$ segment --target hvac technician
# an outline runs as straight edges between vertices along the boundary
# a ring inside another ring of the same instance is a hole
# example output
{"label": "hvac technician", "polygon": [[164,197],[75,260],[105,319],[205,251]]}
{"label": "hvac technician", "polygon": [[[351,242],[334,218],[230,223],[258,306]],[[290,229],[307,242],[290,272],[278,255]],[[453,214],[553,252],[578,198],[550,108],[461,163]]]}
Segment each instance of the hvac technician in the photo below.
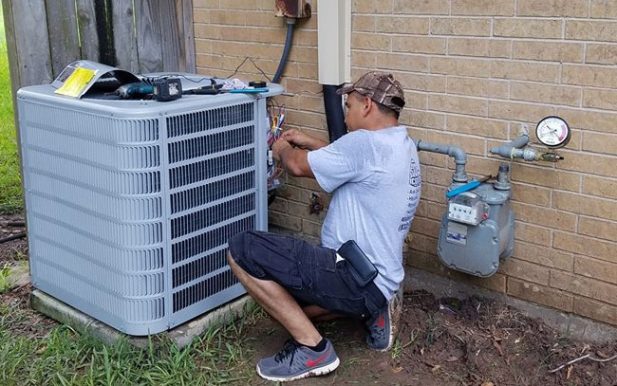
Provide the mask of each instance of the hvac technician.
{"label": "hvac technician", "polygon": [[[354,83],[342,87],[338,93],[346,95],[345,121],[350,133],[330,144],[295,130],[287,130],[273,146],[274,155],[291,175],[315,178],[321,187],[332,196],[321,234],[322,245],[318,246],[284,235],[252,231],[241,233],[230,239],[228,261],[233,271],[253,298],[292,335],[278,354],[259,360],[257,371],[262,378],[277,381],[285,381],[329,373],[339,366],[339,360],[330,341],[322,337],[311,321],[338,315],[345,315],[364,319],[368,329],[367,344],[374,349],[384,351],[392,346],[400,308],[400,286],[403,280],[402,247],[420,198],[420,168],[415,143],[408,137],[406,128],[398,123],[399,114],[405,104],[403,89],[390,73],[369,72]],[[357,245],[347,242],[353,239]]]}

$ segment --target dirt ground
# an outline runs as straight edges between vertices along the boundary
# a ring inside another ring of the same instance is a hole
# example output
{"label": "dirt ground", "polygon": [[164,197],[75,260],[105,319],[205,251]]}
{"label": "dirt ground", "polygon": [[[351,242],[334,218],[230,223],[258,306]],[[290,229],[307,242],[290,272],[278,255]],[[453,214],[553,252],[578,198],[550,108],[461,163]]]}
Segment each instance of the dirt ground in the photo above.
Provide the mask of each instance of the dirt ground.
{"label": "dirt ground", "polygon": [[[540,321],[531,319],[514,309],[479,297],[473,297],[463,300],[448,298],[437,299],[428,292],[418,290],[405,296],[398,340],[391,352],[383,353],[368,350],[364,341],[365,330],[359,321],[341,320],[320,324],[319,328],[325,336],[332,340],[341,361],[340,367],[330,375],[291,383],[300,385],[351,384],[364,385],[426,385],[531,386],[546,385],[617,386],[617,358],[606,360],[617,355],[617,342],[601,345],[595,345],[566,339]],[[276,322],[266,317],[245,328],[249,364],[254,364],[259,358],[278,351],[288,336]],[[57,323],[33,311],[28,311],[11,327],[17,334],[42,337]],[[17,264],[27,258],[27,244],[24,238],[0,244],[0,267]],[[22,285],[0,296],[2,306],[26,305],[31,291],[30,285]],[[0,239],[24,231],[20,216],[0,216]],[[596,360],[585,358],[554,372],[549,371],[588,354]],[[248,384],[268,384],[255,375]]]}

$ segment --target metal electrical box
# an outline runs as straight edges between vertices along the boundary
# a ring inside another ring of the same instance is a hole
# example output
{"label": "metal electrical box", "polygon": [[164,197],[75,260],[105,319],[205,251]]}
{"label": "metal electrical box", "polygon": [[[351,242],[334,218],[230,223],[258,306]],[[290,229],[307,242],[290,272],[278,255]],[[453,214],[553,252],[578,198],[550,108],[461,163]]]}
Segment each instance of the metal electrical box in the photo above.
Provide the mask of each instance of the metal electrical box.
{"label": "metal electrical box", "polygon": [[493,184],[484,183],[471,192],[466,192],[453,197],[448,203],[448,209],[442,219],[439,235],[438,246],[438,255],[441,261],[448,267],[477,276],[486,277],[493,275],[498,269],[500,258],[508,257],[512,254],[514,246],[514,217],[510,202],[510,190],[499,190],[494,188]]}
{"label": "metal electrical box", "polygon": [[132,335],[147,335],[170,329],[245,293],[226,262],[227,239],[242,230],[267,228],[266,135],[268,127],[265,97],[282,93],[280,85],[269,85],[270,93],[258,95],[226,94],[213,96],[189,95],[172,102],[141,100],[112,100],[87,96],[79,99],[55,95],[52,85],[24,87],[17,93],[32,279],[34,287],[119,330]]}

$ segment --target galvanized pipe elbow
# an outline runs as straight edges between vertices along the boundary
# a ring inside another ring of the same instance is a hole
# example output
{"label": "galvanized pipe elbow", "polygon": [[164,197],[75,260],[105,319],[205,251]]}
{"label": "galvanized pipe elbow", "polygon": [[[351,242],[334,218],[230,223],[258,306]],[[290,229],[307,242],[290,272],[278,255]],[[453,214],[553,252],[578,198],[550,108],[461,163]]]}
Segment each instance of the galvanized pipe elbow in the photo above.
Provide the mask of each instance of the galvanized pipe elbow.
{"label": "galvanized pipe elbow", "polygon": [[[490,149],[490,152],[493,154],[499,155],[505,158],[510,158],[510,159],[514,158],[515,149],[519,149],[525,146],[529,143],[529,135],[525,133],[520,135],[520,136],[509,142],[500,146]],[[517,158],[522,158],[521,156]]]}
{"label": "galvanized pipe elbow", "polygon": [[427,141],[418,140],[416,144],[418,151],[426,151],[434,153],[444,154],[454,158],[456,166],[453,178],[453,182],[467,182],[468,178],[465,169],[467,158],[466,152],[460,147],[441,144],[426,142]]}

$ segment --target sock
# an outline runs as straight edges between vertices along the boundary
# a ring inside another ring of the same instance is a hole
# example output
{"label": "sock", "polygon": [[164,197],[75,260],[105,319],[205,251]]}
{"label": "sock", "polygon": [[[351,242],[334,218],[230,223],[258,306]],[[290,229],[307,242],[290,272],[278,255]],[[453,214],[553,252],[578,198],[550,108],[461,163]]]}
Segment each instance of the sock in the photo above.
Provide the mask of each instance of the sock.
{"label": "sock", "polygon": [[304,346],[309,348],[314,351],[319,352],[323,351],[326,347],[327,342],[323,337],[320,342],[315,346],[304,345]]}

